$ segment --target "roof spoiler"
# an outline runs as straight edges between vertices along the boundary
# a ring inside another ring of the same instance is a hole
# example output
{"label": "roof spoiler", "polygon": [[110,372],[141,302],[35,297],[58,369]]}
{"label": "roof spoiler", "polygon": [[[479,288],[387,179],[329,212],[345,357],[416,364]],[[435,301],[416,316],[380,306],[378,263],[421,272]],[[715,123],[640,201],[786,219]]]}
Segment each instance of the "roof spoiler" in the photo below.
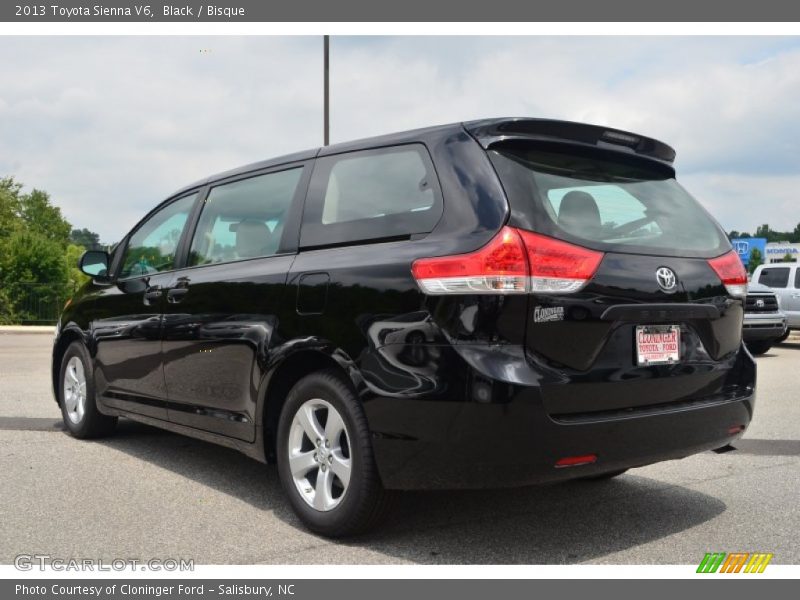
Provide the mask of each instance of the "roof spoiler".
{"label": "roof spoiler", "polygon": [[652,138],[620,130],[588,124],[566,121],[529,118],[509,118],[505,119],[492,119],[467,122],[462,125],[485,149],[500,141],[525,139],[545,141],[553,141],[594,147],[637,155],[671,165],[674,161],[676,154],[675,150],[666,144]]}

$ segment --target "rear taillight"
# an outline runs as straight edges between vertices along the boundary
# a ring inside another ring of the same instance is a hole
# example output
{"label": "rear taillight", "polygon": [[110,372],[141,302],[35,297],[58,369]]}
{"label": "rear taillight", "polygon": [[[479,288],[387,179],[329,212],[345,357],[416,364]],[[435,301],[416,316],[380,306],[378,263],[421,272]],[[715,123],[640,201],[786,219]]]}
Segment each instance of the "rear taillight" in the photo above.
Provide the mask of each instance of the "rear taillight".
{"label": "rear taillight", "polygon": [[532,292],[557,293],[572,293],[582,289],[594,275],[603,257],[603,253],[591,250],[537,234],[525,231],[519,231],[527,250],[531,276],[530,283]]}
{"label": "rear taillight", "polygon": [[506,226],[484,247],[472,253],[443,257],[419,259],[412,264],[412,274],[424,292],[431,294],[465,294],[484,293],[501,294],[535,292],[540,293],[571,293],[580,290],[595,273],[603,257],[601,253],[536,234]]}
{"label": "rear taillight", "polygon": [[466,254],[416,260],[412,266],[412,274],[424,292],[431,294],[524,293],[528,290],[528,266],[525,248],[518,232],[510,227],[505,227],[486,245],[477,251]]}
{"label": "rear taillight", "polygon": [[742,298],[746,297],[747,289],[747,274],[742,262],[736,252],[733,250],[723,255],[707,261],[718,276],[731,296]]}

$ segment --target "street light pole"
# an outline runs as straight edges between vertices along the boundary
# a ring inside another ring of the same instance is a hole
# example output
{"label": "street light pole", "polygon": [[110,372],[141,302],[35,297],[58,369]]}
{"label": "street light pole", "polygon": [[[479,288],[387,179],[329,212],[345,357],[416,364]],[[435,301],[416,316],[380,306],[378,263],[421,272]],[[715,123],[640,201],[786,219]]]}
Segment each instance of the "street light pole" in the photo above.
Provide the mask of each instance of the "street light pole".
{"label": "street light pole", "polygon": [[329,146],[329,35],[324,35],[324,126],[324,146]]}

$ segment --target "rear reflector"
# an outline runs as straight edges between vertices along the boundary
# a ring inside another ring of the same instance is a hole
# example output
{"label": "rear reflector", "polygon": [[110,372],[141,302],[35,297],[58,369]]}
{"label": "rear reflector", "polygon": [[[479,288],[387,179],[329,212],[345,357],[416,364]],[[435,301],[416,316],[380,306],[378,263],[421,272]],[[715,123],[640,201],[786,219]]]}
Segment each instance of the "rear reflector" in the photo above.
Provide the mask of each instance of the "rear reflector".
{"label": "rear reflector", "polygon": [[744,425],[739,425],[731,427],[727,430],[729,435],[734,435],[740,433],[744,431],[745,427]]}
{"label": "rear reflector", "polygon": [[581,289],[595,273],[604,254],[544,236],[506,226],[484,247],[472,253],[451,256],[419,259],[412,264],[412,274],[424,292],[430,294],[503,294],[532,292],[541,293],[572,293]]}
{"label": "rear reflector", "polygon": [[574,456],[561,458],[555,463],[555,467],[559,468],[586,465],[595,463],[598,457],[594,454],[590,454],[588,455]]}
{"label": "rear reflector", "polygon": [[746,297],[747,289],[747,274],[743,264],[736,252],[733,250],[723,255],[707,261],[718,276],[731,296],[742,298]]}

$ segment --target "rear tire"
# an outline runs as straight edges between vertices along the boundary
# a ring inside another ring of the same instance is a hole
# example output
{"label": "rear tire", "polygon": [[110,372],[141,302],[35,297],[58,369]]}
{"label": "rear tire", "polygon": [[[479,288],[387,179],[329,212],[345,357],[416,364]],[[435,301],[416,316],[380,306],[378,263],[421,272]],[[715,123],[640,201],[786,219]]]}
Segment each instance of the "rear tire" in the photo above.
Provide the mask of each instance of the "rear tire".
{"label": "rear tire", "polygon": [[772,346],[772,342],[751,342],[746,344],[751,354],[756,355],[761,355],[767,352]]}
{"label": "rear tire", "polygon": [[63,356],[59,376],[58,398],[63,420],[66,428],[72,436],[82,439],[96,438],[106,436],[112,433],[116,426],[117,418],[104,415],[98,411],[96,404],[92,362],[88,352],[83,344],[77,341],[69,345]]}
{"label": "rear tire", "polygon": [[340,537],[362,533],[375,526],[388,512],[390,495],[382,486],[372,451],[371,436],[363,410],[352,389],[334,369],[310,374],[299,381],[289,392],[279,419],[276,452],[280,480],[295,513],[310,530],[329,537]]}

